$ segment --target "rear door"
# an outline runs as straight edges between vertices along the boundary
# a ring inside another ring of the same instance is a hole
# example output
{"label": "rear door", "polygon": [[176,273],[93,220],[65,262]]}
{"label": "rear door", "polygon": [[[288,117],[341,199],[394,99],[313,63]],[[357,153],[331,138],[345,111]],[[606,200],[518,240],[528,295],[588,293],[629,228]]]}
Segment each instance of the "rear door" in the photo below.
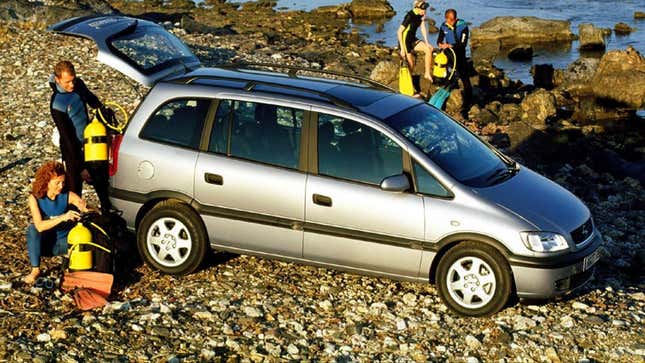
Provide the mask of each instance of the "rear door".
{"label": "rear door", "polygon": [[195,170],[195,199],[204,220],[212,244],[252,252],[259,252],[275,256],[301,258],[303,234],[306,174],[303,170],[301,151],[301,137],[304,120],[309,114],[307,108],[302,108],[241,100],[223,99],[219,103],[212,126],[207,151],[200,153]]}
{"label": "rear door", "polygon": [[74,18],[66,20],[51,26],[48,30],[56,33],[87,38],[94,41],[98,49],[97,60],[109,66],[140,83],[146,86],[150,87],[160,80],[173,75],[179,75],[201,66],[198,59],[183,42],[159,25],[145,20],[122,16],[111,16],[97,16]]}

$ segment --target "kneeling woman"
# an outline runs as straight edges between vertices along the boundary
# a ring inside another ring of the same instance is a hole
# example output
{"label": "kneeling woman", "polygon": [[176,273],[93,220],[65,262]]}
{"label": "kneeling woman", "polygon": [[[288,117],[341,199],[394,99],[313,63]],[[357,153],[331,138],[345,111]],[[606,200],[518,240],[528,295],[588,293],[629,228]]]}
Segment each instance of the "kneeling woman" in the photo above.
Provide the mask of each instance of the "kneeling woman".
{"label": "kneeling woman", "polygon": [[78,220],[80,216],[78,212],[73,210],[68,210],[69,205],[75,206],[82,212],[88,211],[85,202],[76,194],[72,192],[63,192],[65,181],[65,171],[61,162],[48,162],[38,169],[32,187],[32,192],[28,198],[28,202],[34,224],[30,224],[27,230],[27,247],[32,271],[25,277],[24,282],[31,285],[40,274],[40,259],[42,252],[49,252],[53,255],[63,255],[67,253],[67,236],[69,231],[73,226],[71,222]]}

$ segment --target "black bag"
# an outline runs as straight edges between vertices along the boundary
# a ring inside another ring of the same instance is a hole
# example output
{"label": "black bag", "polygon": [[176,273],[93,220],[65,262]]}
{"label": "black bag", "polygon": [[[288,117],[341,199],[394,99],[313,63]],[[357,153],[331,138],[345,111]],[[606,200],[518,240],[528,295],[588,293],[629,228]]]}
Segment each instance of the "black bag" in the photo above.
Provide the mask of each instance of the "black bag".
{"label": "black bag", "polygon": [[131,264],[131,260],[130,256],[137,254],[132,252],[131,234],[127,230],[127,225],[125,220],[118,215],[111,213],[93,216],[89,224],[95,244],[102,246],[109,250],[109,253],[99,248],[94,248],[93,252],[94,266],[94,270],[100,272],[111,273],[117,278],[129,269]]}

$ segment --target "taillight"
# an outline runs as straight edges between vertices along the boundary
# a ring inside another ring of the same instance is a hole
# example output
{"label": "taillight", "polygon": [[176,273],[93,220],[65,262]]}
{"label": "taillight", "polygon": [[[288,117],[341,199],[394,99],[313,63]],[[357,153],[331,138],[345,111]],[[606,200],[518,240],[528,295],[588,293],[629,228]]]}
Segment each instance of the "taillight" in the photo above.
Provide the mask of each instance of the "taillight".
{"label": "taillight", "polygon": [[109,151],[109,166],[108,170],[109,172],[109,176],[113,176],[116,174],[118,166],[118,159],[119,149],[124,135],[117,134],[112,137],[111,144]]}

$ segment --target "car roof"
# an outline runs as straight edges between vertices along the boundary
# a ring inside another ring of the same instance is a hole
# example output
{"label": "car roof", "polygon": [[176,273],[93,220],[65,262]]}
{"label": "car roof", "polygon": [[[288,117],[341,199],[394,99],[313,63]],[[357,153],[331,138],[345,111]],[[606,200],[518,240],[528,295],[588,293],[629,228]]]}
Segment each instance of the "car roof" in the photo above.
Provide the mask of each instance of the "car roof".
{"label": "car roof", "polygon": [[[372,81],[364,79],[365,83],[359,83],[336,79],[323,78],[291,72],[286,73],[263,70],[243,65],[232,65],[210,68],[200,67],[181,76],[165,80],[167,82],[227,88],[252,92],[259,92],[296,97],[304,100],[329,103],[342,108],[358,111],[367,115],[383,120],[401,111],[421,103],[422,101],[408,96],[402,95],[384,86]],[[309,70],[311,74],[322,73],[315,70]],[[340,75],[340,77],[359,78],[351,76]],[[304,73],[309,72],[304,68]]]}

